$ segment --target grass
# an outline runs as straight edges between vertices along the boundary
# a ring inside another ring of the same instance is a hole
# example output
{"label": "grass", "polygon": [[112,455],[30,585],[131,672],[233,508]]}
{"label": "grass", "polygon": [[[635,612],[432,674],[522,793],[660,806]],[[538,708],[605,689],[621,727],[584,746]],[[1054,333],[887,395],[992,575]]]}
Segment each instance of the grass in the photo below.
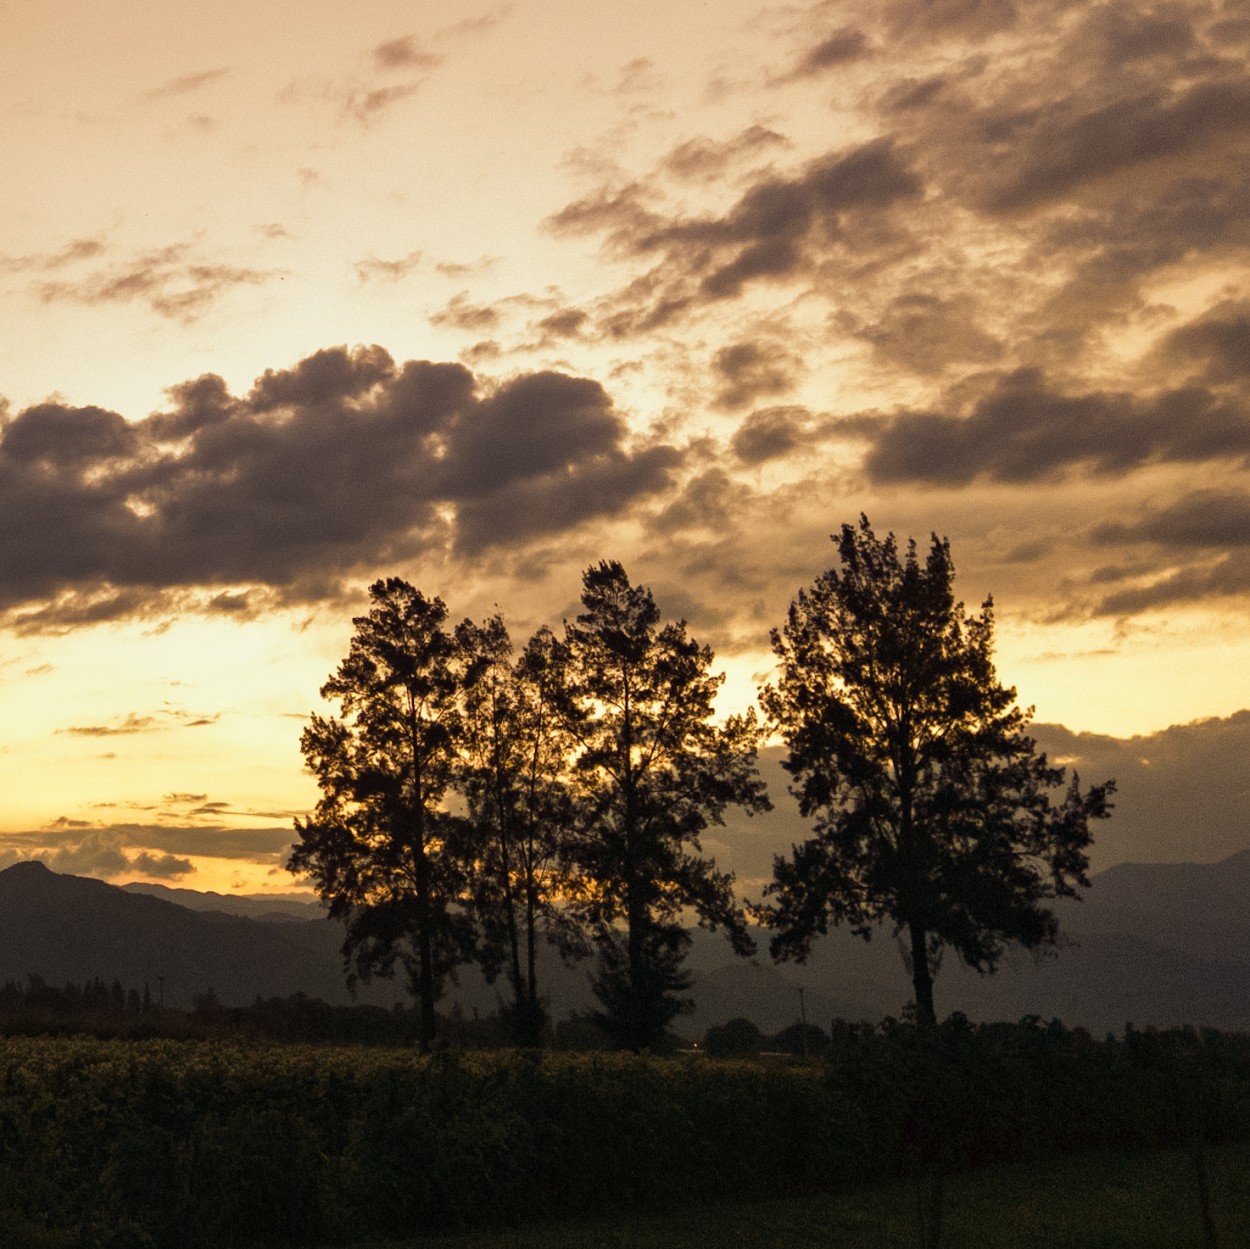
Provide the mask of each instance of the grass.
{"label": "grass", "polygon": [[[1182,1151],[1130,1156],[1104,1152],[1010,1167],[996,1167],[947,1178],[943,1245],[959,1249],[1207,1249],[1192,1162]],[[357,1249],[725,1249],[910,1249],[918,1243],[915,1186],[900,1182],[846,1192],[742,1203],[690,1206],[660,1213],[620,1214],[589,1220],[362,1246]],[[1250,1141],[1208,1151],[1215,1224],[1221,1249],[1250,1245]]]}

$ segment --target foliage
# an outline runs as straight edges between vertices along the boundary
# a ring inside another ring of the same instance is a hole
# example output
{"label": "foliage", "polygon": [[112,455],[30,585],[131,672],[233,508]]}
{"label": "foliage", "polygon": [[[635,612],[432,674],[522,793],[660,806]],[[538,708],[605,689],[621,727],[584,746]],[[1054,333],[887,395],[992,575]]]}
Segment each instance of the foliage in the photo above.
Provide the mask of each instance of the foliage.
{"label": "foliage", "polygon": [[389,974],[397,961],[403,966],[422,1011],[422,1042],[428,1046],[435,1034],[435,1005],[445,976],[470,955],[473,935],[466,900],[466,849],[463,826],[440,805],[453,776],[460,727],[458,654],[454,639],[445,629],[446,607],[440,599],[429,599],[402,580],[395,577],[370,586],[371,610],[357,619],[348,655],[321,690],[322,697],[340,701],[343,719],[312,716],[300,746],[322,792],[313,816],[294,822],[299,841],[289,859],[288,869],[309,876],[333,917],[346,921],[344,956],[358,975]]}
{"label": "foliage", "polygon": [[613,560],[589,568],[583,576],[582,613],[565,628],[565,666],[570,728],[579,743],[574,778],[579,806],[578,878],[572,892],[572,911],[593,935],[600,958],[595,990],[603,1006],[602,1021],[624,1047],[639,1050],[657,1043],[683,1004],[680,995],[690,984],[681,967],[690,941],[681,918],[687,908],[706,926],[725,928],[739,954],[750,950],[743,913],[734,896],[732,878],[700,853],[700,835],[733,804],[753,813],[769,808],[766,792],[754,769],[759,732],[753,713],[713,724],[714,697],[724,677],[712,674],[712,651],[689,638],[684,621],[664,623],[649,589],[631,584],[623,567]]}
{"label": "foliage", "polygon": [[740,1058],[758,1055],[764,1047],[765,1039],[759,1028],[753,1022],[742,1017],[736,1017],[721,1025],[715,1025],[707,1030],[703,1045],[704,1050],[711,1058]]}
{"label": "foliage", "polygon": [[1087,885],[1089,822],[1109,815],[1112,782],[1081,792],[1075,777],[1062,800],[1051,798],[1065,771],[1050,765],[1025,732],[1029,716],[1015,705],[1015,691],[999,684],[992,661],[993,607],[987,599],[979,616],[966,615],[952,592],[954,573],[948,542],[935,536],[923,565],[912,540],[901,559],[892,535],[878,541],[864,516],[857,528],[845,524],[837,541],[841,568],[826,571],[792,603],[785,625],[772,633],[781,676],[760,693],[769,721],[783,733],[801,814],[814,821],[814,836],[777,861],[761,918],[774,928],[773,956],[804,958],[814,936],[843,921],[867,939],[882,920],[904,933],[919,1018],[935,1023],[931,978],[945,946],[978,971],[993,970],[1007,942],[1035,948],[1056,942],[1056,920],[1043,903]]}

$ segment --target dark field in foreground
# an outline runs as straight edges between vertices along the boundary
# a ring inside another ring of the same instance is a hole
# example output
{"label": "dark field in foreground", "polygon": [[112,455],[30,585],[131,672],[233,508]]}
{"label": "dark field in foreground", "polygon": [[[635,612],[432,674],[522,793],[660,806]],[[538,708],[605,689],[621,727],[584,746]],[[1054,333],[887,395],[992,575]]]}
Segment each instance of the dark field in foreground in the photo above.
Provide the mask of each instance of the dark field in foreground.
{"label": "dark field in foreground", "polygon": [[[1144,1154],[1096,1153],[955,1175],[948,1179],[943,1244],[962,1249],[1206,1249],[1193,1164],[1182,1150]],[[901,1181],[851,1191],[750,1202],[688,1206],[664,1212],[540,1225],[516,1231],[495,1231],[386,1243],[385,1249],[724,1249],[910,1249],[918,1243],[915,1185]],[[1250,1244],[1250,1142],[1210,1148],[1207,1157],[1218,1246],[1229,1249]],[[377,1243],[356,1249],[384,1249]]]}
{"label": "dark field in foreground", "polygon": [[[915,1177],[950,1174],[948,1245],[1182,1244],[1192,1207],[1195,1236],[1201,1236],[1198,1167],[1153,1173],[1151,1159],[1208,1159],[1213,1150],[1239,1148],[1243,1182],[1213,1175],[1211,1208],[1219,1220],[1246,1186],[1245,1150],[1250,1149],[1250,1037],[1190,1030],[1099,1039],[1029,1018],[1017,1024],[975,1026],[954,1016],[933,1033],[893,1021],[878,1027],[845,1025],[834,1038],[835,1051],[824,1065],[616,1055],[447,1051],[424,1057],[412,1050],[229,1043],[0,1037],[0,1246],[38,1249],[242,1249],[383,1244],[474,1229],[537,1227],[531,1238],[510,1243],[549,1246],[560,1220],[574,1220],[566,1244],[640,1228],[641,1240],[603,1240],[604,1245],[812,1244],[782,1238],[782,1226],[838,1244],[833,1229],[845,1227],[842,1244],[907,1244],[916,1209]],[[1091,1159],[1135,1158],[1122,1176]],[[1072,1229],[1106,1229],[1103,1241],[1073,1239]],[[1016,1239],[975,1239],[982,1229],[1009,1229]],[[1245,1217],[1225,1245],[1247,1244]]]}

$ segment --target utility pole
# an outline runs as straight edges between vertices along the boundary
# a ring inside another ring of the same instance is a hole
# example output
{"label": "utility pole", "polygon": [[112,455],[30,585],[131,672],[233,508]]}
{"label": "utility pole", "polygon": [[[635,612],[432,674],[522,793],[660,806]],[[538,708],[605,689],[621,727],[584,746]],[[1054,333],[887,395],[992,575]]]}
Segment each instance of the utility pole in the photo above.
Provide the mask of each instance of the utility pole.
{"label": "utility pole", "polygon": [[806,1012],[805,1011],[804,988],[800,986],[798,992],[800,1001],[802,1048],[802,1057],[806,1060],[808,1056],[808,1042]]}

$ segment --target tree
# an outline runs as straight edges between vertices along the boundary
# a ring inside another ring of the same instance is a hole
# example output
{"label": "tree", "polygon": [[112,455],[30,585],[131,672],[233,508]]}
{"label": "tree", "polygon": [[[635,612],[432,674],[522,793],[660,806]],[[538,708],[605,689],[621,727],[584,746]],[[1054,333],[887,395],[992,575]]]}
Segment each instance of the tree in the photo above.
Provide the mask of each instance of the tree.
{"label": "tree", "polygon": [[583,576],[583,612],[565,629],[564,656],[569,728],[579,742],[573,780],[579,805],[578,880],[570,888],[573,913],[588,926],[600,956],[595,991],[604,1008],[599,1017],[620,1045],[637,1050],[657,1044],[684,1003],[678,995],[690,985],[681,967],[691,941],[681,919],[689,909],[703,926],[725,929],[737,953],[751,952],[743,912],[734,895],[733,878],[701,854],[700,835],[733,804],[755,814],[770,805],[754,766],[760,730],[753,712],[713,724],[715,694],[724,677],[711,673],[712,651],[689,638],[684,621],[664,624],[649,589],[631,584],[622,566],[613,560],[589,568]]}
{"label": "tree", "polygon": [[447,612],[440,598],[429,599],[400,578],[391,578],[371,585],[369,614],[352,620],[356,630],[346,658],[321,690],[322,697],[340,701],[342,720],[313,715],[302,736],[301,749],[322,793],[313,816],[295,822],[297,837],[287,868],[309,876],[333,917],[346,921],[344,960],[363,978],[392,972],[398,960],[421,1007],[421,1046],[428,1048],[436,1033],[435,1006],[445,977],[472,949],[472,926],[466,909],[465,828],[441,806],[453,773],[460,732],[460,668],[455,640],[444,628]]}
{"label": "tree", "polygon": [[1015,706],[1016,691],[998,684],[992,660],[992,601],[971,617],[955,599],[949,543],[935,535],[923,565],[912,540],[901,560],[892,534],[879,541],[863,515],[858,528],[845,524],[837,539],[841,568],[825,572],[792,603],[784,628],[771,634],[781,676],[760,692],[763,708],[788,745],[787,767],[802,816],[813,820],[814,836],[777,860],[761,917],[774,928],[773,957],[806,957],[813,937],[842,922],[867,939],[880,922],[893,923],[911,973],[918,1022],[934,1025],[933,974],[946,946],[977,971],[992,972],[1008,942],[1034,948],[1056,943],[1056,917],[1043,903],[1087,885],[1089,822],[1109,815],[1114,781],[1081,792],[1076,776],[1060,799],[1065,769],[1051,766],[1024,731],[1031,714]]}
{"label": "tree", "polygon": [[584,952],[580,931],[557,905],[567,869],[573,811],[567,780],[572,744],[563,697],[557,641],[548,628],[537,632],[517,659],[502,616],[496,615],[480,627],[467,621],[457,629],[457,640],[466,658],[462,746],[458,785],[466,798],[478,859],[474,873],[473,897],[483,941],[482,962],[489,976],[505,963],[513,999],[506,1013],[514,1039],[528,1047],[540,1044],[546,1016],[538,991],[537,955],[540,939],[551,938],[565,956]]}

